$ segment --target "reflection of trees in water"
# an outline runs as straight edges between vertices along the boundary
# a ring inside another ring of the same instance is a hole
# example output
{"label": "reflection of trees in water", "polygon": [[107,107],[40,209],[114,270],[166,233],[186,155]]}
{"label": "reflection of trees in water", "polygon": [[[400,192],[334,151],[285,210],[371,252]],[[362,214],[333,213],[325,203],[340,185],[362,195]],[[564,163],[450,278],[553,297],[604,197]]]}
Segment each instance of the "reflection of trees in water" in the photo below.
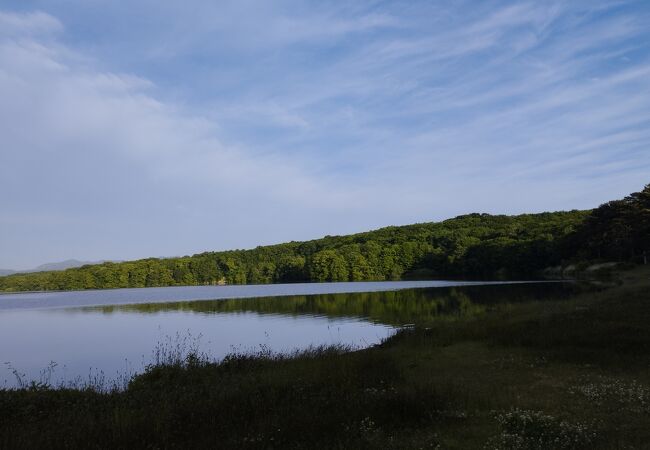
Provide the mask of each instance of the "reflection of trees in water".
{"label": "reflection of trees in water", "polygon": [[573,285],[561,283],[536,283],[529,284],[473,286],[360,293],[287,296],[163,303],[108,306],[89,309],[106,313],[120,312],[151,313],[170,311],[182,311],[209,314],[245,312],[253,312],[261,314],[270,314],[365,318],[375,322],[393,325],[398,325],[436,320],[451,320],[483,314],[495,305],[565,298],[573,292]]}

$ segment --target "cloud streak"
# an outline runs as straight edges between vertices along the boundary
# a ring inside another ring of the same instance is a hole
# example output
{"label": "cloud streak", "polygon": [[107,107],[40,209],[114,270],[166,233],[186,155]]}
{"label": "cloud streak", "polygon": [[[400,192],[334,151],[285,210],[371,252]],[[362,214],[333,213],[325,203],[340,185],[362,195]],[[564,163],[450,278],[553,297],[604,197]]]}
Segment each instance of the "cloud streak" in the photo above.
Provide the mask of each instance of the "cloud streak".
{"label": "cloud streak", "polygon": [[[191,9],[170,3],[156,9],[146,1],[133,3],[131,12],[108,4],[99,16],[84,3],[21,6],[23,12],[0,10],[0,188],[5,194],[0,201],[0,266],[22,268],[57,259],[121,259],[239,247],[369,229],[386,225],[438,219],[473,211],[513,213],[568,208],[586,208],[642,187],[650,170],[650,34],[645,28],[650,12],[641,2],[439,2],[410,2],[407,8],[372,2],[343,7],[325,3],[317,6],[300,1],[229,3],[193,2]],[[106,25],[124,20],[125,31],[119,32]]]}

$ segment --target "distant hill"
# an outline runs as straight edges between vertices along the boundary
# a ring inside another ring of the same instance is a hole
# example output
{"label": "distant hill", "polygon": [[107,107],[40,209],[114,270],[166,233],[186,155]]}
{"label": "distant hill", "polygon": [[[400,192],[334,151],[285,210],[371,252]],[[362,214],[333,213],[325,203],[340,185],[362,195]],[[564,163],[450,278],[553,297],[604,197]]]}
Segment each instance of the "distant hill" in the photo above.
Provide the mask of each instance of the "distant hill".
{"label": "distant hill", "polygon": [[69,259],[64,261],[58,262],[46,263],[39,266],[31,270],[25,271],[26,272],[58,271],[92,264],[100,264],[106,262],[105,260],[97,261],[81,261],[74,259]]}
{"label": "distant hill", "polygon": [[45,272],[16,274],[0,277],[0,291],[62,290],[192,285],[389,280],[424,278],[518,279],[535,277],[544,268],[578,262],[624,261],[646,263],[650,256],[650,184],[643,190],[588,211],[551,212],[510,216],[473,213],[440,222],[388,227],[347,236],[331,236],[304,242],[292,242],[249,249],[202,253],[191,256],[164,258],[152,258],[117,263],[109,262],[54,271],[52,267],[62,268],[85,264],[78,261],[39,266],[38,270],[51,269]]}
{"label": "distant hill", "polygon": [[253,249],[211,252],[176,258],[153,258],[117,263],[108,262],[63,270],[14,274],[0,278],[0,291],[66,290],[186,285],[251,284],[301,282],[388,280],[456,277],[469,278],[518,278],[529,276],[535,270],[557,264],[562,257],[557,245],[585,221],[589,211],[571,211],[512,216],[481,214],[469,214],[440,222],[388,227],[372,231],[344,236],[329,236],[311,241],[295,242],[259,247]]}
{"label": "distant hill", "polygon": [[110,261],[106,260],[92,261],[81,261],[74,259],[69,259],[64,261],[58,262],[46,263],[38,266],[32,269],[22,270],[18,270],[0,269],[0,276],[15,274],[56,271],[60,271],[72,268],[81,267],[85,265],[91,265],[100,264],[108,262],[120,262],[118,261]]}

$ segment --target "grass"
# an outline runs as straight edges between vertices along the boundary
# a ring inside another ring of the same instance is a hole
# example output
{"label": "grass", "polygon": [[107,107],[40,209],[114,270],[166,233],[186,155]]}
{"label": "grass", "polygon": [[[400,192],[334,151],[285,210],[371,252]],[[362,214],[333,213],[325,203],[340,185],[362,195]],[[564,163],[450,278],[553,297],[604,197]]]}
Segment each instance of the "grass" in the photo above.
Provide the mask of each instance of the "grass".
{"label": "grass", "polygon": [[426,449],[641,449],[650,447],[650,270],[640,268],[621,274],[622,286],[583,293],[568,301],[530,303],[499,307],[491,313],[453,322],[439,322],[402,331],[376,348],[351,352],[342,347],[315,348],[291,355],[275,355],[262,349],[257,355],[235,354],[216,364],[191,351],[181,356],[178,352],[163,353],[158,363],[128,382],[126,389],[100,392],[92,386],[81,389],[54,389],[42,384],[18,390],[0,391],[0,448],[127,448]]}

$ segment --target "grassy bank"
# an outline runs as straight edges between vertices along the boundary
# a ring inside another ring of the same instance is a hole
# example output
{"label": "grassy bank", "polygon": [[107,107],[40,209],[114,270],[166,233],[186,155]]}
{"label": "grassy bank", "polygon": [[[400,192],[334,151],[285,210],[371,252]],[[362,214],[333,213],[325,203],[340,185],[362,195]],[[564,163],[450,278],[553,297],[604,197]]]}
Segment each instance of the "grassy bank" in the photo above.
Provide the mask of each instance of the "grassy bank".
{"label": "grassy bank", "polygon": [[491,313],[456,321],[438,322],[399,333],[379,347],[350,353],[338,348],[315,349],[289,357],[267,354],[230,356],[217,365],[195,356],[150,368],[145,374],[135,377],[124,392],[100,393],[93,390],[64,390],[38,386],[16,391],[0,391],[0,447],[7,448],[374,448],[417,449],[422,448],[585,449],[650,448],[650,271],[640,268],[622,274],[623,284],[609,289],[584,293],[568,301],[530,303],[499,307]]}

